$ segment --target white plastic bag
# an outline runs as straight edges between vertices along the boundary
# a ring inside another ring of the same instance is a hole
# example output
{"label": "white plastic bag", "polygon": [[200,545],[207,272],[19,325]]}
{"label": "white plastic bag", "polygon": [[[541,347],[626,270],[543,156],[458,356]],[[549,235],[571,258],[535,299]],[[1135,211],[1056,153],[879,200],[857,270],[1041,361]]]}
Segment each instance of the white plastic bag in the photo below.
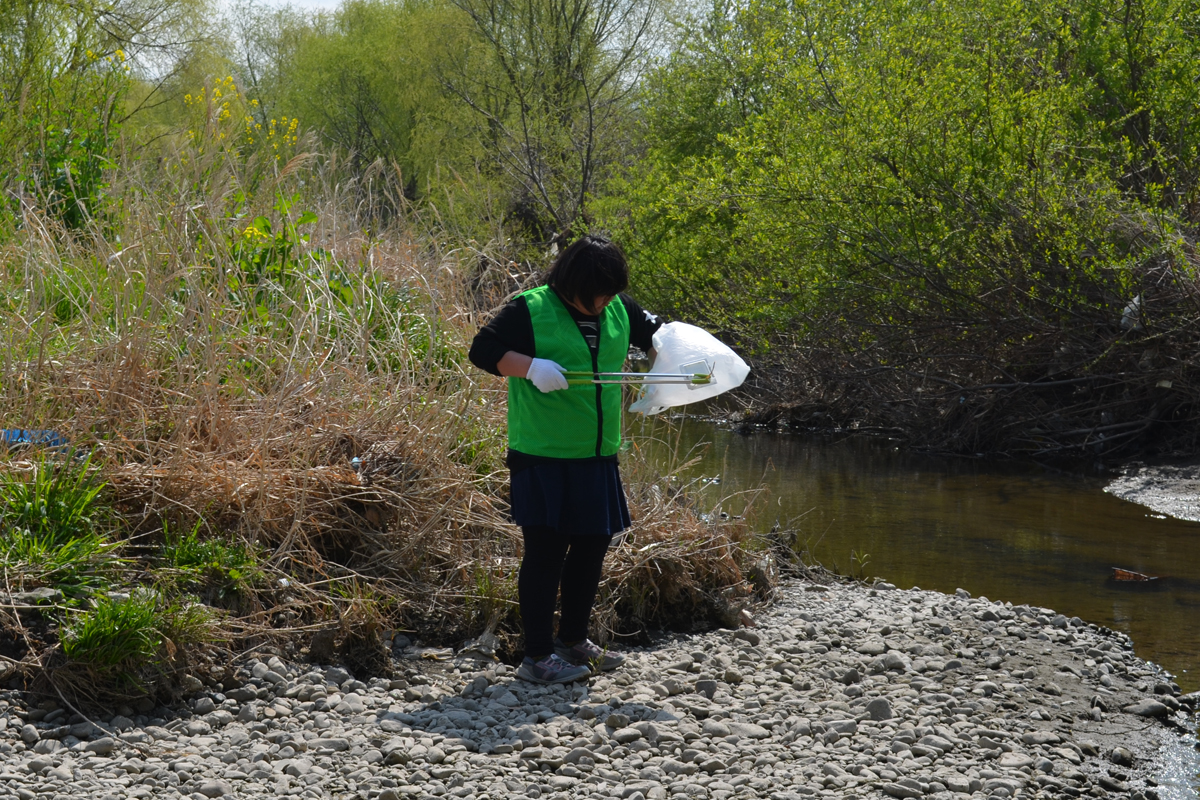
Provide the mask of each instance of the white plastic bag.
{"label": "white plastic bag", "polygon": [[666,409],[714,397],[740,385],[749,373],[750,368],[737,354],[703,329],[682,322],[668,322],[653,335],[653,344],[656,354],[654,365],[649,374],[662,373],[706,373],[712,368],[712,381],[706,384],[647,384],[642,390],[641,397],[630,406],[630,411],[650,415],[659,413]]}

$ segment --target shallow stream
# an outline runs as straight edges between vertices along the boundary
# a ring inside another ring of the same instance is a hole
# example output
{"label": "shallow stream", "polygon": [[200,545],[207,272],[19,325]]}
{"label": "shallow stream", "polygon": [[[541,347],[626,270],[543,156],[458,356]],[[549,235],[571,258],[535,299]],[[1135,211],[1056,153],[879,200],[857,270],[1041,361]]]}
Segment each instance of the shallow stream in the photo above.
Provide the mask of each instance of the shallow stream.
{"label": "shallow stream", "polygon": [[[680,463],[689,452],[700,459],[680,474],[681,479],[702,482],[711,501],[731,496],[717,512],[745,514],[746,490],[762,485],[766,490],[750,504],[754,527],[766,532],[776,524],[800,530],[799,543],[818,563],[846,574],[877,576],[905,589],[914,586],[951,593],[959,587],[991,599],[1043,606],[1130,634],[1140,657],[1158,663],[1174,674],[1183,691],[1200,690],[1200,523],[1168,518],[1105,493],[1106,476],[1064,473],[1032,465],[934,458],[899,452],[885,442],[856,438],[841,441],[766,433],[743,435],[709,423],[689,420],[643,423],[634,440],[659,464]],[[1112,582],[1113,567],[1162,577],[1149,588]]]}

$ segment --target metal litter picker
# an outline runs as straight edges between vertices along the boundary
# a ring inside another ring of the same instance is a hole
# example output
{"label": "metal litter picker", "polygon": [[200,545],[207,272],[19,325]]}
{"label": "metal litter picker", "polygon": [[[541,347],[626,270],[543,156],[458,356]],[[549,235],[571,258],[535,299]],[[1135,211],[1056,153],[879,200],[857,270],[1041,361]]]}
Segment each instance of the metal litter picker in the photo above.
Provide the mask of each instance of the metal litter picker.
{"label": "metal litter picker", "polygon": [[667,373],[661,372],[596,372],[569,371],[564,372],[568,385],[599,384],[616,384],[638,386],[665,384],[685,385],[689,387],[710,385],[716,382],[713,365],[702,361],[694,364],[681,365],[678,372]]}

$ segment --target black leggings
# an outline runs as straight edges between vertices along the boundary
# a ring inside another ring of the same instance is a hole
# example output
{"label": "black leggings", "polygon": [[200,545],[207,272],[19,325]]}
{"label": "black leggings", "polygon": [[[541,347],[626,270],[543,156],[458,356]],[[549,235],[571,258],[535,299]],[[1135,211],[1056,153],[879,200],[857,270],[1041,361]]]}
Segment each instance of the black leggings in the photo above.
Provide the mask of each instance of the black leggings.
{"label": "black leggings", "polygon": [[525,655],[538,660],[553,652],[553,617],[561,586],[561,613],[558,637],[569,643],[587,638],[588,623],[602,572],[602,565],[611,537],[602,535],[569,535],[545,526],[523,526],[524,554],[519,571],[518,588],[520,607],[525,635]]}

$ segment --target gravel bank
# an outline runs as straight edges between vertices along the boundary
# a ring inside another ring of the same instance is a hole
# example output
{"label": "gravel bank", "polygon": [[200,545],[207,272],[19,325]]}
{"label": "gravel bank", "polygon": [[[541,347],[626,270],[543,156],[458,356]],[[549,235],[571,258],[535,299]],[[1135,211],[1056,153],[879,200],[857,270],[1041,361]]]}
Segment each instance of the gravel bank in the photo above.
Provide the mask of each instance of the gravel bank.
{"label": "gravel bank", "polygon": [[511,668],[409,647],[394,680],[355,681],[345,670],[286,664],[276,659],[246,662],[241,685],[204,688],[192,699],[190,711],[156,709],[104,721],[110,730],[99,730],[50,701],[30,709],[10,694],[0,717],[0,798],[366,798],[677,798],[971,798],[1169,797],[1155,781],[1161,745],[1179,741],[1187,704],[1158,668],[1134,657],[1127,637],[1042,609],[892,587],[789,582],[755,627],[676,638],[631,652],[627,667],[583,685],[547,688],[515,681]]}
{"label": "gravel bank", "polygon": [[1200,521],[1200,464],[1168,465],[1144,465],[1136,464],[1128,467],[1123,475],[1117,478],[1105,487],[1105,491],[1123,499],[1143,505],[1160,514],[1190,521]]}

